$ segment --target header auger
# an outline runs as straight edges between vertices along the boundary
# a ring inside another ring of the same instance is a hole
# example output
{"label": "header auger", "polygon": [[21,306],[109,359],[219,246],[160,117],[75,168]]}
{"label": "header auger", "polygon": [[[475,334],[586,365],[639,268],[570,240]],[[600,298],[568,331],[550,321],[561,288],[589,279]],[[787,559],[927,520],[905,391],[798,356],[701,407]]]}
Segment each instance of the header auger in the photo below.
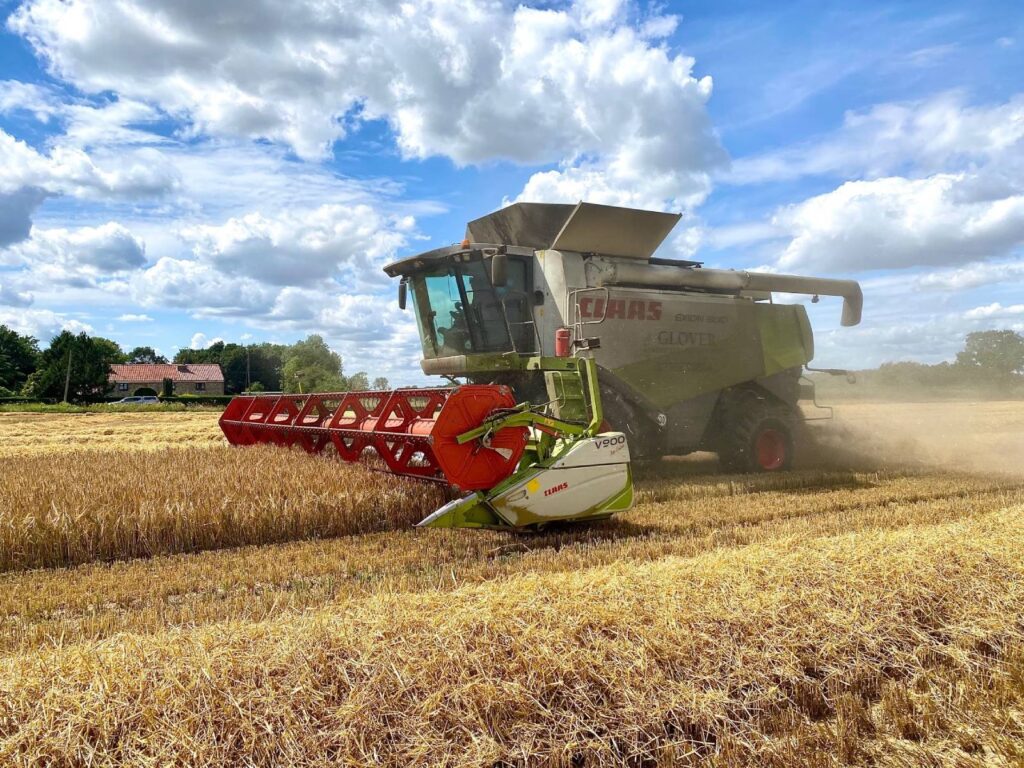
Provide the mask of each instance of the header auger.
{"label": "header auger", "polygon": [[447,484],[459,493],[469,493],[446,504],[418,525],[435,527],[535,528],[559,520],[598,520],[631,507],[633,494],[627,442],[621,433],[600,433],[602,414],[594,361],[572,358],[534,359],[528,364],[557,378],[565,393],[585,403],[586,420],[570,421],[553,417],[527,403],[517,403],[508,385],[472,384],[451,387],[295,395],[255,395],[234,397],[219,422],[232,445],[272,444],[320,453],[332,445],[342,460],[364,462],[394,474]]}

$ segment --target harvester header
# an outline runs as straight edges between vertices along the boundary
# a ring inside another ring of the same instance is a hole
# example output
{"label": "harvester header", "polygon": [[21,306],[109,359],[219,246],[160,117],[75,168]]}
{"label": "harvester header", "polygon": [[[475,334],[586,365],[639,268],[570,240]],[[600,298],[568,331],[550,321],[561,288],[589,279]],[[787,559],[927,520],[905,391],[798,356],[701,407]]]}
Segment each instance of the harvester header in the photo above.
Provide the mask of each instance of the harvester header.
{"label": "harvester header", "polygon": [[[447,504],[419,524],[431,527],[539,527],[558,520],[603,519],[632,505],[632,489],[628,449],[623,434],[598,434],[602,420],[594,366],[590,360],[532,360],[538,370],[548,365],[571,380],[589,384],[586,396],[590,417],[586,423],[565,422],[516,401],[508,385],[469,384],[453,387],[309,394],[305,395],[262,394],[234,397],[219,422],[231,445],[266,444],[301,448],[315,455],[330,447],[346,462],[362,462],[393,474],[446,484],[456,491],[470,493]],[[574,493],[554,498],[571,487]]]}

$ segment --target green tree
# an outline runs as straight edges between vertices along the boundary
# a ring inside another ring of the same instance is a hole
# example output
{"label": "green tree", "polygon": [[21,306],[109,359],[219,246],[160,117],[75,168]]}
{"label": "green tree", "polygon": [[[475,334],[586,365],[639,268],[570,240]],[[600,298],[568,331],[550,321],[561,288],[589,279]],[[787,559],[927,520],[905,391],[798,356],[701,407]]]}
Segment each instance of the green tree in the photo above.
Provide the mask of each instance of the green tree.
{"label": "green tree", "polygon": [[167,358],[158,354],[151,346],[138,346],[127,353],[127,362],[135,364],[165,364],[168,362]]}
{"label": "green tree", "polygon": [[374,378],[371,387],[374,390],[386,390],[390,389],[388,378],[381,376]]}
{"label": "green tree", "polygon": [[35,370],[38,363],[39,351],[36,339],[30,336],[24,336],[18,333],[4,325],[0,325],[0,387],[13,391],[19,391],[31,373]]}
{"label": "green tree", "polygon": [[97,354],[105,360],[108,366],[112,364],[122,364],[128,362],[128,357],[119,345],[115,341],[101,337],[90,337],[93,344],[97,350]]}
{"label": "green tree", "polygon": [[369,379],[365,372],[360,371],[347,378],[346,385],[346,389],[353,391],[362,391],[370,389]]}
{"label": "green tree", "polygon": [[261,382],[265,387],[267,391],[281,391],[284,360],[287,350],[285,345],[275,344],[266,342],[258,345],[251,345],[251,380]]}
{"label": "green tree", "polygon": [[995,330],[969,333],[966,338],[964,350],[957,354],[957,363],[965,367],[979,369],[992,374],[1005,377],[1024,373],[1024,336],[1011,330]]}
{"label": "green tree", "polygon": [[180,349],[175,355],[173,361],[176,364],[182,364],[221,363],[225,345],[224,341],[218,341],[204,349],[194,349],[188,348]]}
{"label": "green tree", "polygon": [[28,379],[25,386],[26,393],[34,397],[63,398],[66,378],[70,367],[68,399],[74,402],[86,402],[103,398],[110,388],[108,377],[111,364],[123,361],[125,355],[116,343],[108,339],[91,337],[84,333],[76,335],[67,330],[50,340],[49,348],[40,355],[38,368]]}
{"label": "green tree", "polygon": [[254,381],[259,381],[273,391],[280,390],[281,372],[286,346],[270,344],[249,345],[244,346],[231,343],[223,345],[219,358],[205,361],[220,363],[225,379],[226,392],[233,393],[245,391]]}
{"label": "green tree", "polygon": [[287,349],[282,374],[283,391],[288,392],[298,392],[335,391],[345,389],[345,382],[342,375],[342,358],[330,349],[322,337],[314,334],[303,341],[298,342]]}
{"label": "green tree", "polygon": [[233,343],[218,342],[205,349],[180,349],[174,357],[175,364],[220,364],[225,378],[225,389],[227,393],[236,393],[244,391],[251,382],[260,381],[269,391],[280,391],[282,387],[282,372],[285,356],[289,347],[280,344],[264,343],[245,346]]}
{"label": "green tree", "polygon": [[237,393],[245,390],[247,381],[246,358],[246,348],[236,343],[224,344],[219,360],[208,361],[220,363],[225,380],[225,390],[229,393]]}

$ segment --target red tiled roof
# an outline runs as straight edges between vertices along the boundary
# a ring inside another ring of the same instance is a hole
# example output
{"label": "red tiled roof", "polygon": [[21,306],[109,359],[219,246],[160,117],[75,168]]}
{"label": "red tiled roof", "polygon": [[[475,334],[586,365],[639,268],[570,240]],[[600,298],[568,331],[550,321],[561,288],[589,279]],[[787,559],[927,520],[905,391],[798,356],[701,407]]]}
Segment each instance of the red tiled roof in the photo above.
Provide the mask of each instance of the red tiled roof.
{"label": "red tiled roof", "polygon": [[176,382],[222,382],[224,378],[220,366],[216,364],[116,364],[111,366],[109,379],[112,383],[123,382],[158,382],[167,377]]}

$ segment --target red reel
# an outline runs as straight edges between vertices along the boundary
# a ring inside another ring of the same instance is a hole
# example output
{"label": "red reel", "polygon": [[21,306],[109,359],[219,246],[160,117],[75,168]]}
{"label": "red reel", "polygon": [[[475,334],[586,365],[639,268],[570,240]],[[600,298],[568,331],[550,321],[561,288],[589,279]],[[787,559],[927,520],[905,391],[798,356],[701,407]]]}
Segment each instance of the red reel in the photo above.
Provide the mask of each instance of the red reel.
{"label": "red reel", "polygon": [[466,385],[458,387],[296,395],[255,395],[234,397],[219,420],[223,432],[232,445],[272,444],[286,446],[299,445],[311,453],[319,453],[332,443],[342,459],[352,462],[378,457],[393,474],[445,482],[464,490],[479,490],[493,487],[515,471],[525,449],[528,433],[525,427],[503,429],[492,435],[488,446],[477,440],[459,446],[456,437],[482,424],[490,413],[516,405],[511,389],[500,385]]}

